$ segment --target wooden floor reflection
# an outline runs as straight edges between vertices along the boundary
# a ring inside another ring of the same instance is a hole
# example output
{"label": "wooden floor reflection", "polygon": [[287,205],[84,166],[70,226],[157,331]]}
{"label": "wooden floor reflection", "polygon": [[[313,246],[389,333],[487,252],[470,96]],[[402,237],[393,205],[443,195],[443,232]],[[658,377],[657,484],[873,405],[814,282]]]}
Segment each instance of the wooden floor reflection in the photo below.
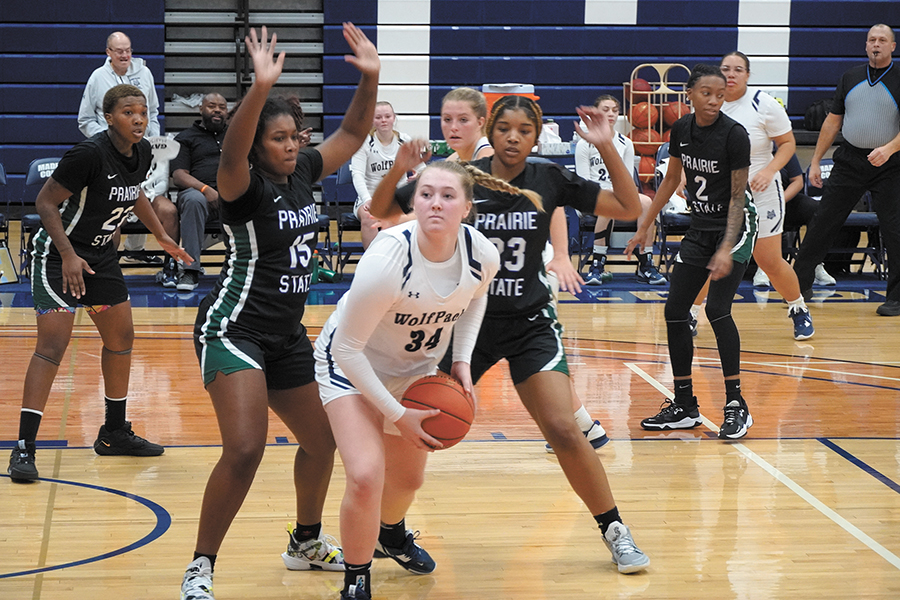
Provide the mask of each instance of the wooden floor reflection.
{"label": "wooden floor reflection", "polygon": [[[900,589],[900,320],[875,317],[872,303],[813,306],[817,335],[806,342],[793,342],[785,309],[776,304],[734,306],[743,342],[743,389],[756,422],[743,442],[728,445],[715,439],[724,394],[712,330],[703,319],[696,339],[695,386],[706,423],[695,430],[663,434],[641,431],[639,420],[654,413],[671,385],[661,304],[561,305],[575,387],[593,415],[602,421],[613,441],[600,451],[622,514],[653,563],[644,575],[617,574],[593,521],[569,486],[517,398],[501,364],[479,385],[480,409],[471,433],[459,447],[431,456],[427,480],[407,520],[439,564],[433,576],[411,577],[393,563],[376,561],[374,598],[405,600],[639,598],[898,598]],[[190,340],[191,309],[135,309],[136,338],[129,413],[137,432],[168,447],[164,456],[148,459],[97,457],[89,450],[102,418],[98,335],[81,313],[41,428],[38,464],[43,480],[30,486],[0,482],[0,599],[176,598],[182,572],[191,556],[203,486],[219,452],[220,439]],[[290,468],[294,447],[286,429],[273,417],[269,434],[271,443],[249,497],[227,537],[217,564],[217,599],[337,599],[341,575],[287,572],[280,561],[293,504]],[[0,441],[16,437],[22,378],[35,341],[31,310],[5,308],[0,314],[3,373],[0,383]],[[325,529],[336,534],[344,476],[338,461],[326,509]],[[305,320],[315,335],[332,307],[309,307]]]}

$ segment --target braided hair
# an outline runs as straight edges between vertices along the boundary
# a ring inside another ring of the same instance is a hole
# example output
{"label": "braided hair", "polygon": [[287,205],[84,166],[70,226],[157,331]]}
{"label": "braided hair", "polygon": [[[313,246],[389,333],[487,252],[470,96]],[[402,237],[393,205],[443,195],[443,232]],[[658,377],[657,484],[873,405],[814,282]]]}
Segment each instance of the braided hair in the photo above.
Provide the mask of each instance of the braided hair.
{"label": "braided hair", "polygon": [[[429,164],[420,174],[417,183],[425,172],[431,169],[440,169],[451,172],[459,176],[465,199],[471,202],[474,198],[474,188],[476,184],[494,191],[498,191],[514,195],[524,195],[537,207],[539,211],[544,212],[540,194],[531,190],[521,189],[510,184],[465,162],[455,161],[437,161]],[[474,203],[471,210],[475,210]]]}

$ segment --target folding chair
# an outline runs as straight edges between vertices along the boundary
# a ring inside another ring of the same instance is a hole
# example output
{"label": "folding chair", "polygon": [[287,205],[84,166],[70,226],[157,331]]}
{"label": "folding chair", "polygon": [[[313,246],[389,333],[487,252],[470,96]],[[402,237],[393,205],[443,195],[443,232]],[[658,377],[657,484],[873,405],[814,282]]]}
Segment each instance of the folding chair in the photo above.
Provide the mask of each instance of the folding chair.
{"label": "folding chair", "polygon": [[[664,266],[667,274],[670,270],[680,246],[680,241],[690,226],[690,215],[676,212],[668,212],[664,209],[658,214],[657,227],[657,233],[661,262],[661,266]],[[663,164],[667,165],[669,157],[669,145],[667,141],[661,145],[657,154],[657,168],[655,172],[656,186],[658,190],[664,176],[659,166]],[[677,240],[670,241],[670,238],[677,238]]]}
{"label": "folding chair", "polygon": [[60,158],[35,159],[31,162],[27,171],[24,189],[20,201],[22,210],[20,234],[20,272],[22,276],[30,279],[30,249],[32,236],[41,226],[40,216],[36,213],[25,213],[26,204],[32,204],[39,193],[40,189],[55,170]]}
{"label": "folding chair", "polygon": [[361,231],[361,223],[352,210],[358,195],[353,185],[348,162],[341,166],[334,177],[328,177],[322,181],[323,199],[328,215],[335,214],[337,221],[337,229],[338,239],[336,247],[336,265],[338,272],[342,273],[347,264],[358,262],[358,258],[354,259],[353,255],[361,255],[363,251],[362,242],[344,242],[344,233],[348,231]]}

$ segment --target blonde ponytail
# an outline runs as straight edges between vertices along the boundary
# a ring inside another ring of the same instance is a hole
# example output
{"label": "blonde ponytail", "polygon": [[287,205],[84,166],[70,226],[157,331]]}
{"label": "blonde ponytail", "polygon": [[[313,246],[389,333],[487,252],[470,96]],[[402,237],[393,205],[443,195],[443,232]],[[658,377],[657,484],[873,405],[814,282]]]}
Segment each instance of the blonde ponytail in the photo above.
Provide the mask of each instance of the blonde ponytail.
{"label": "blonde ponytail", "polygon": [[498,191],[514,195],[523,195],[536,207],[539,212],[545,212],[540,194],[532,190],[518,188],[507,182],[466,163],[461,163],[465,169],[472,177],[475,183],[491,190]]}

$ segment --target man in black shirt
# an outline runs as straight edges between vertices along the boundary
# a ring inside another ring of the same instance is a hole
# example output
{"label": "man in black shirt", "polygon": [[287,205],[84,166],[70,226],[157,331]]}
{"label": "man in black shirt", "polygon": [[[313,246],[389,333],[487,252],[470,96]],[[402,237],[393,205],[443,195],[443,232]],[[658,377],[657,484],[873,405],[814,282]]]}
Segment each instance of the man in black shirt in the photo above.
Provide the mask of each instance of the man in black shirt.
{"label": "man in black shirt", "polygon": [[177,197],[181,242],[184,248],[193,259],[193,263],[184,266],[184,270],[177,278],[176,286],[179,291],[193,291],[199,283],[200,257],[207,221],[219,221],[219,199],[216,179],[221,149],[226,127],[227,102],[221,94],[212,93],[205,95],[200,106],[200,118],[189,128],[179,133],[175,138],[180,144],[179,154],[170,164],[174,183],[180,190]]}
{"label": "man in black shirt", "polygon": [[[810,184],[822,187],[820,162],[840,129],[846,141],[833,153],[834,166],[826,182],[817,215],[801,245],[795,267],[805,297],[810,298],[815,267],[822,261],[850,212],[866,191],[871,192],[875,210],[879,218],[881,235],[891,263],[900,262],[900,156],[897,152],[900,147],[900,71],[893,68],[892,53],[896,46],[894,32],[888,25],[878,24],[869,29],[866,46],[869,63],[855,67],[844,73],[838,85],[832,107],[822,127],[809,170]],[[877,314],[884,316],[900,316],[900,270],[894,264],[889,274],[885,303],[878,307]]]}

